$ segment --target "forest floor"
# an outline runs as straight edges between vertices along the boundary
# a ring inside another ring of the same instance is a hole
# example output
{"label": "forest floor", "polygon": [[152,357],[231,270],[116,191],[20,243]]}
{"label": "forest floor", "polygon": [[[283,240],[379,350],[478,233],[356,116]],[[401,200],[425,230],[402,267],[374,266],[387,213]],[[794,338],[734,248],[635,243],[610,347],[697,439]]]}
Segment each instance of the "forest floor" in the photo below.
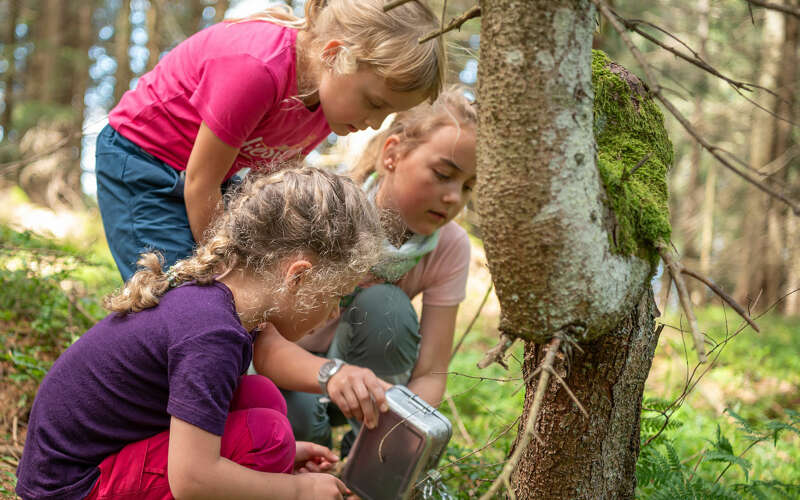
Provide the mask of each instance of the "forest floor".
{"label": "forest floor", "polygon": [[[3,382],[0,388],[0,499],[14,498],[15,470],[24,444],[27,418],[39,382],[57,356],[91,324],[104,315],[98,300],[120,283],[104,243],[96,214],[66,218],[71,223],[89,225],[89,230],[69,229],[69,244],[53,237],[15,241],[0,238],[5,281],[0,290],[0,373]],[[687,398],[679,415],[685,424],[673,437],[679,452],[689,457],[702,451],[698,447],[713,437],[715,426],[730,434],[736,425],[726,412],[732,410],[749,419],[781,419],[787,409],[800,409],[800,320],[770,315],[761,320],[762,334],[747,329],[727,343],[723,352]],[[502,465],[513,440],[524,397],[519,383],[502,383],[492,379],[512,379],[520,376],[521,345],[514,346],[509,372],[495,366],[479,371],[474,365],[495,342],[500,308],[492,292],[453,362],[448,383],[448,397],[440,409],[454,422],[454,435],[444,460],[450,462],[496,439],[492,446],[469,459],[444,468],[444,478],[460,499],[478,495]],[[683,337],[673,326],[681,322],[669,306],[667,316],[658,320],[668,325],[662,333],[646,388],[646,398],[674,399],[681,393],[694,366],[692,352],[687,353]],[[793,482],[800,476],[800,436],[790,434],[777,441],[775,446],[748,452],[752,464],[749,476]],[[460,310],[455,340],[459,340],[477,313],[491,282],[480,242],[474,241],[468,295]],[[718,341],[734,331],[739,319],[718,306],[700,309],[700,326]],[[49,219],[53,228],[60,231],[69,224],[52,213],[36,217],[38,233],[53,234],[41,221]],[[23,218],[0,210],[0,225],[11,225],[17,232],[26,228]],[[747,441],[732,438],[734,449],[742,449]],[[40,258],[44,247],[55,258]],[[11,205],[0,200],[0,207]]]}

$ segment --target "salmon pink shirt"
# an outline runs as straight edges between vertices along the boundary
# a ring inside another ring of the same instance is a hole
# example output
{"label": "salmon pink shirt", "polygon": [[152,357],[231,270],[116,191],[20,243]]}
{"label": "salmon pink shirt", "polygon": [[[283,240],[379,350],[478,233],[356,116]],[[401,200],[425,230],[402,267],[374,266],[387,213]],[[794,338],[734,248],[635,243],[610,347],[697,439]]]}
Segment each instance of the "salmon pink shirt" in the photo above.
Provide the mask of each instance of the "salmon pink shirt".
{"label": "salmon pink shirt", "polygon": [[135,89],[125,93],[108,118],[110,125],[122,135],[177,170],[185,170],[200,125],[203,121],[219,139],[240,151],[225,179],[244,168],[275,170],[284,162],[304,156],[314,149],[331,132],[320,105],[313,112],[297,100],[296,47],[297,30],[263,21],[249,21],[234,23],[219,23],[197,33],[175,47],[149,72],[140,78]]}

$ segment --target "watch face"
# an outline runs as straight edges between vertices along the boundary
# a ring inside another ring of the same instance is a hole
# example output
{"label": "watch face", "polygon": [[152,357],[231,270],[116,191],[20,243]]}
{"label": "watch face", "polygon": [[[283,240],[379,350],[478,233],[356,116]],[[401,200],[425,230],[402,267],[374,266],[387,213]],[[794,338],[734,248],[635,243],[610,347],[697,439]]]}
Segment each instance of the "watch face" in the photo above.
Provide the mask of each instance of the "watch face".
{"label": "watch face", "polygon": [[332,370],[336,365],[336,363],[332,360],[331,360],[324,363],[320,369],[320,374],[323,378],[327,378]]}

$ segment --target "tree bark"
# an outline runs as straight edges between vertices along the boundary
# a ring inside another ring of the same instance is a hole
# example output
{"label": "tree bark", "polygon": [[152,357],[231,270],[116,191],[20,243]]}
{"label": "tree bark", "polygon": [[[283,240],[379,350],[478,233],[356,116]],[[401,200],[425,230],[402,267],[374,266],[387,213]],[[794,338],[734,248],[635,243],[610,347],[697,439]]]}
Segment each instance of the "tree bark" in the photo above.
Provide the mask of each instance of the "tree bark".
{"label": "tree bark", "polygon": [[[658,332],[654,330],[654,318],[657,312],[651,290],[647,291],[629,315],[613,332],[589,344],[581,344],[582,352],[574,351],[568,361],[561,357],[555,370],[566,382],[590,415],[588,419],[580,412],[560,385],[550,383],[535,430],[544,443],[534,440],[522,457],[518,468],[512,476],[512,484],[518,499],[608,499],[633,498],[636,485],[635,466],[639,451],[639,418],[644,387],[658,340]],[[526,344],[523,371],[525,378],[541,363],[544,350],[541,345]],[[532,398],[527,397],[522,422],[527,418]]]}
{"label": "tree bark", "polygon": [[479,114],[477,207],[481,216],[486,252],[501,308],[500,331],[543,343],[556,332],[569,328],[578,340],[589,340],[614,328],[638,300],[652,271],[649,261],[612,253],[608,230],[613,218],[605,204],[594,151],[591,70],[591,44],[594,27],[594,10],[588,0],[528,2],[524,9],[512,0],[482,2],[481,55],[478,90]]}

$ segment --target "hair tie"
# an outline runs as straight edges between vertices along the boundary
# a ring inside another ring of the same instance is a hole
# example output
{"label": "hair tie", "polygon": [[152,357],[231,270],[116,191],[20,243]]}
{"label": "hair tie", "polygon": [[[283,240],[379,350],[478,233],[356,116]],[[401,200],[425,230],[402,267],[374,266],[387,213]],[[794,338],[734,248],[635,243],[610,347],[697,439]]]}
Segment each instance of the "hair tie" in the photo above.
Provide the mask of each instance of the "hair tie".
{"label": "hair tie", "polygon": [[177,279],[178,279],[174,266],[169,268],[165,274],[170,288],[175,288],[177,285]]}

